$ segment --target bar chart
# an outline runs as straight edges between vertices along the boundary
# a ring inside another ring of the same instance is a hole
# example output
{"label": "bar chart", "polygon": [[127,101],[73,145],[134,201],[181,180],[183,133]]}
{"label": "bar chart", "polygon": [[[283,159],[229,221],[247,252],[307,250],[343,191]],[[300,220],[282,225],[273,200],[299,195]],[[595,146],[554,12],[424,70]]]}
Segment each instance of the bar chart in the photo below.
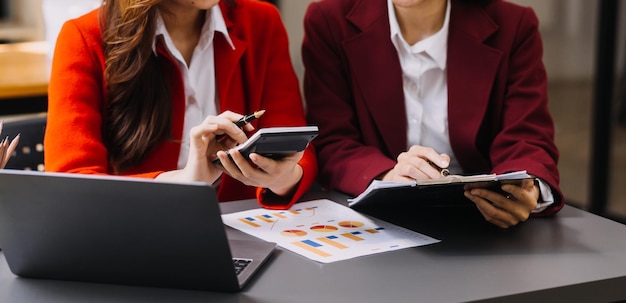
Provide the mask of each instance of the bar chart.
{"label": "bar chart", "polygon": [[371,254],[424,245],[432,244],[440,241],[428,236],[373,218],[361,214],[347,207],[328,200],[316,200],[296,204],[292,209],[283,211],[275,211],[264,209],[255,209],[242,212],[224,215],[222,217],[225,224],[267,241],[274,242],[284,248],[318,262],[327,263]]}

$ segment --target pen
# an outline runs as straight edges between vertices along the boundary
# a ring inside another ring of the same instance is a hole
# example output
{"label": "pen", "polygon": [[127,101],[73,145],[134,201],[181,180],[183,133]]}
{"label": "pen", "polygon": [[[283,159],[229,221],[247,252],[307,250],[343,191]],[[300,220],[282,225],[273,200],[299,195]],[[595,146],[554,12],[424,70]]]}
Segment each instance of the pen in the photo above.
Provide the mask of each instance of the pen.
{"label": "pen", "polygon": [[238,120],[239,121],[234,122],[237,126],[241,128],[242,127],[254,120],[260,117],[264,114],[265,110],[258,110],[260,111],[255,111],[254,113],[247,115],[244,116]]}
{"label": "pen", "polygon": [[427,159],[424,160],[429,163],[429,164],[435,168],[440,171],[441,176],[444,177],[449,176],[450,174],[449,170],[446,168],[441,168],[437,165],[431,161]]}
{"label": "pen", "polygon": [[[246,115],[242,117],[238,120],[234,122],[235,125],[240,128],[246,125],[252,121],[262,116],[265,112],[265,110],[258,110],[260,111],[255,111],[254,113]],[[223,140],[226,136],[225,134],[220,134],[222,135],[217,135],[216,138],[219,142]]]}

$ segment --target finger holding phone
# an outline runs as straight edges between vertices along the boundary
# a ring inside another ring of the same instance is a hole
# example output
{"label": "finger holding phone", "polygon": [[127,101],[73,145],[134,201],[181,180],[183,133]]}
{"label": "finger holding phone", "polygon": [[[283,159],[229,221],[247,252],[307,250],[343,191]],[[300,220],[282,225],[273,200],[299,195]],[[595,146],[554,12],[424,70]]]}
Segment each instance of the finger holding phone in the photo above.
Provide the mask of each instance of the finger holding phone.
{"label": "finger holding phone", "polygon": [[230,151],[231,160],[224,152],[217,153],[220,158],[225,172],[234,178],[247,185],[268,188],[275,194],[281,196],[288,195],[296,186],[302,177],[303,173],[302,168],[298,163],[304,153],[303,151],[297,152],[279,159],[274,159],[255,153],[251,153],[248,158],[244,157],[238,150]]}

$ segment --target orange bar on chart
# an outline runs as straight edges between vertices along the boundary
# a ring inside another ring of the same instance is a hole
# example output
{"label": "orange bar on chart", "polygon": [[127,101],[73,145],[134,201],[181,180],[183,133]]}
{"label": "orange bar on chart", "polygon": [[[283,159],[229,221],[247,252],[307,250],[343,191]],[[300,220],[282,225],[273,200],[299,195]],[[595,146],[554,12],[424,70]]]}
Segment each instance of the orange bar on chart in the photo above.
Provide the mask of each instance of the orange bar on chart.
{"label": "orange bar on chart", "polygon": [[321,237],[323,238],[317,238],[317,240],[324,243],[335,247],[341,249],[345,249],[349,247],[340,243],[327,238]]}
{"label": "orange bar on chart", "polygon": [[264,216],[257,216],[255,217],[267,223],[273,223],[274,221]]}
{"label": "orange bar on chart", "polygon": [[253,222],[254,219],[250,218],[239,218],[240,221],[244,223],[248,224],[254,227],[259,227],[261,226]]}
{"label": "orange bar on chart", "polygon": [[291,243],[310,252],[314,253],[323,257],[328,257],[332,255],[328,253],[316,248],[311,246],[311,245],[303,243],[304,242],[293,242]]}
{"label": "orange bar on chart", "polygon": [[273,215],[279,218],[287,218],[287,216],[283,215],[280,213],[274,213]]}
{"label": "orange bar on chart", "polygon": [[364,240],[364,239],[357,236],[351,233],[343,233],[345,234],[340,234],[343,236],[356,241],[360,241]]}

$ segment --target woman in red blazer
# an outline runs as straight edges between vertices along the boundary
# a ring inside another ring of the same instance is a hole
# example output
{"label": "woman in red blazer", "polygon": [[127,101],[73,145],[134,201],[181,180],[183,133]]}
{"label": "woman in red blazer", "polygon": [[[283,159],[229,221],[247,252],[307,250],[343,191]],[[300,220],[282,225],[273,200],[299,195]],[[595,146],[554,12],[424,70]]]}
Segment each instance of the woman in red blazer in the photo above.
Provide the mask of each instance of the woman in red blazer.
{"label": "woman in red blazer", "polygon": [[537,185],[530,181],[519,186],[505,185],[506,196],[485,189],[474,189],[465,193],[489,222],[504,228],[526,220],[533,213],[547,215],[555,213],[562,207],[564,199],[559,187],[558,152],[554,142],[554,125],[547,106],[547,77],[542,61],[542,44],[538,29],[538,21],[533,11],[504,1],[416,0],[324,0],[310,4],[305,16],[305,35],[302,51],[305,73],[304,86],[309,122],[319,126],[320,134],[314,142],[317,149],[321,184],[353,195],[361,193],[373,179],[400,180],[440,177],[439,172],[431,163],[450,170],[454,174],[501,173],[524,170],[541,180]]}
{"label": "woman in red blazer", "polygon": [[[233,162],[222,151],[246,140],[246,134],[232,123],[243,115],[264,108],[265,114],[243,129],[248,132],[265,127],[306,125],[298,81],[290,61],[286,32],[277,9],[270,4],[251,0],[204,0],[189,1],[171,0],[138,1],[134,0],[106,0],[101,8],[66,23],[59,34],[54,53],[49,91],[48,121],[45,139],[45,168],[49,171],[136,176],[179,181],[202,181],[218,186],[218,198],[222,201],[257,197],[262,206],[272,208],[288,208],[308,189],[315,179],[317,168],[316,158],[312,146],[279,162],[253,153],[249,164],[239,152],[232,153]],[[217,155],[224,166],[214,165],[210,160]],[[216,135],[227,134],[229,139],[217,142]]]}

